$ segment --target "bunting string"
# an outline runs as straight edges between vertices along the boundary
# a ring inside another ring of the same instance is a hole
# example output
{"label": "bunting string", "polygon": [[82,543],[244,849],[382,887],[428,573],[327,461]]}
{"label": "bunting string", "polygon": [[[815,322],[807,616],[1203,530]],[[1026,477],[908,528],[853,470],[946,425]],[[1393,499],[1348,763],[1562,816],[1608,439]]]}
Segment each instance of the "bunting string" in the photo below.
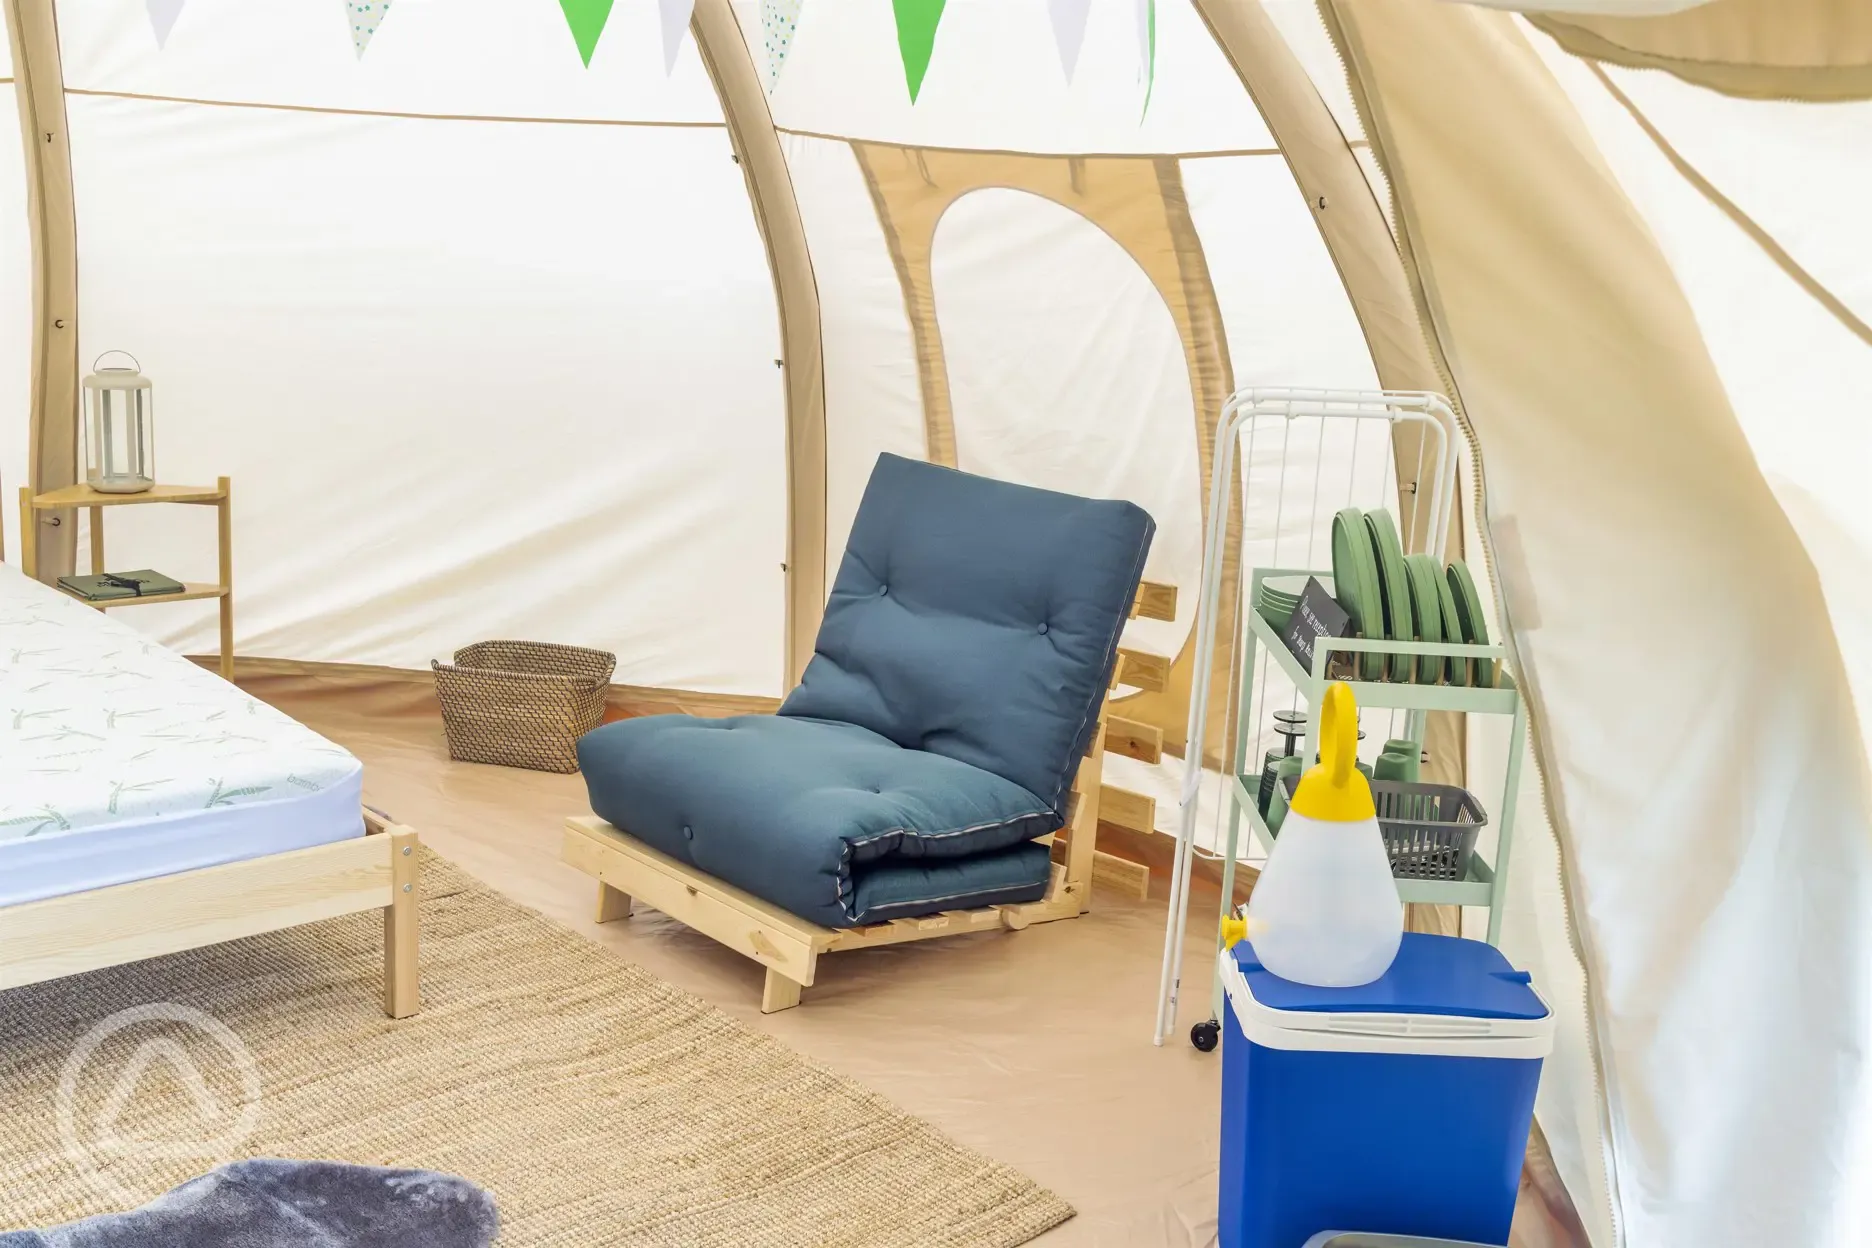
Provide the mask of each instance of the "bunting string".
{"label": "bunting string", "polygon": [[[899,53],[911,103],[917,102],[929,72],[947,0],[891,0]],[[806,0],[760,0],[768,91],[774,90],[792,48]],[[1047,0],[1048,13],[1063,73],[1069,84],[1075,79],[1086,36],[1092,0]],[[616,0],[557,0],[583,64],[589,67]],[[1133,0],[1138,50],[1139,78],[1144,85],[1144,110],[1147,114],[1154,88],[1157,33],[1157,0]],[[672,74],[693,19],[695,0],[657,0],[665,74]],[[362,59],[385,20],[395,0],[340,0],[356,56]],[[158,49],[165,48],[188,0],[143,0]]]}

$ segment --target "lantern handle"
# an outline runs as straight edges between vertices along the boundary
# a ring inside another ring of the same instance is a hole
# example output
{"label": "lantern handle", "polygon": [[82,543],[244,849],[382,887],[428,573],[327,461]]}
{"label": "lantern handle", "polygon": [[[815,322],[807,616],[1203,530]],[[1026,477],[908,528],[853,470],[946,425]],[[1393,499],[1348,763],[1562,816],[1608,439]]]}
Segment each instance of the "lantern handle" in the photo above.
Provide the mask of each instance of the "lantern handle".
{"label": "lantern handle", "polygon": [[[132,371],[140,373],[141,369],[140,363],[134,355],[124,350],[113,349],[104,352],[94,360],[93,371]],[[132,360],[132,369],[124,370],[120,365],[107,370],[101,367],[101,361],[108,356],[114,354],[121,354]]]}

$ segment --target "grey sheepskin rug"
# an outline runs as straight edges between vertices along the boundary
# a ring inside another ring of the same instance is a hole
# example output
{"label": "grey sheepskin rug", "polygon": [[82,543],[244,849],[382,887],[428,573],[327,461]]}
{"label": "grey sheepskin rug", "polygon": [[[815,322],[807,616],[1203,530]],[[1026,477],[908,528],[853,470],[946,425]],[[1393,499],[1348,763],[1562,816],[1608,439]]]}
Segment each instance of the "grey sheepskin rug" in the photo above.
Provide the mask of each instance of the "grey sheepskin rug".
{"label": "grey sheepskin rug", "polygon": [[498,1231],[495,1204],[486,1192],[463,1179],[421,1170],[386,1169],[337,1163],[256,1159],[228,1164],[171,1191],[135,1211],[101,1216],[44,1231],[0,1232],[0,1248],[488,1248]]}

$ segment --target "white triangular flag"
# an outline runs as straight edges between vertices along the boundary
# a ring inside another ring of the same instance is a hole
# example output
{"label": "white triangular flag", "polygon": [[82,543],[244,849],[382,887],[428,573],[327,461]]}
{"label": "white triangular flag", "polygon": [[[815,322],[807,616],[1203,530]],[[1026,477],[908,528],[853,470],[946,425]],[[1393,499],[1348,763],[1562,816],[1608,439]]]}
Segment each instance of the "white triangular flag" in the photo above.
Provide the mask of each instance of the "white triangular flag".
{"label": "white triangular flag", "polygon": [[1139,55],[1139,81],[1145,80],[1154,68],[1154,0],[1136,0],[1134,5]]}
{"label": "white triangular flag", "polygon": [[1049,0],[1049,11],[1060,59],[1068,82],[1072,82],[1084,40],[1091,0]]}
{"label": "white triangular flag", "polygon": [[1156,51],[1156,0],[1136,0],[1137,29],[1140,58],[1140,78],[1145,82],[1144,110],[1147,114],[1154,88],[1155,57]]}
{"label": "white triangular flag", "polygon": [[666,66],[666,75],[672,73],[685,34],[689,28],[695,0],[658,0],[662,21],[663,46]]}
{"label": "white triangular flag", "polygon": [[390,7],[392,0],[344,0],[347,17],[357,56],[361,59]]}
{"label": "white triangular flag", "polygon": [[186,0],[146,0],[146,8],[159,48],[166,46],[166,42],[177,20]]}
{"label": "white triangular flag", "polygon": [[763,0],[762,9],[765,48],[768,70],[768,87],[771,92],[776,83],[793,41],[804,0]]}

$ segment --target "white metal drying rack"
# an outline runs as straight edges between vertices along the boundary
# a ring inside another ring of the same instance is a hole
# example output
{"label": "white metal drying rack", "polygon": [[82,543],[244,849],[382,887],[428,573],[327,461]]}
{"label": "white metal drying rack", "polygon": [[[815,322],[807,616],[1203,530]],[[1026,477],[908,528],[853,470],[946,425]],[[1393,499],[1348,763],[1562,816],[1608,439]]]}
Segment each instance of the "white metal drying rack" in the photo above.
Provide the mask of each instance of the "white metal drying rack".
{"label": "white metal drying rack", "polygon": [[[1254,461],[1255,437],[1265,425],[1282,429],[1280,476],[1277,481],[1273,541],[1278,556],[1288,488],[1286,477],[1293,426],[1300,421],[1318,421],[1319,430],[1306,524],[1311,531],[1319,524],[1326,429],[1334,422],[1351,422],[1352,456],[1343,506],[1356,505],[1358,435],[1369,421],[1385,425],[1387,503],[1396,503],[1395,425],[1422,425],[1415,475],[1410,479],[1418,500],[1405,518],[1404,545],[1442,557],[1446,547],[1454,485],[1458,425],[1446,398],[1433,393],[1308,389],[1249,389],[1232,394],[1221,410],[1215,442],[1196,629],[1196,640],[1179,822],[1154,1041],[1159,1047],[1176,1026],[1190,874],[1198,815],[1221,591],[1230,483],[1244,429],[1249,435],[1249,460]],[[1231,644],[1231,690],[1248,673],[1236,673],[1244,647]],[[1246,595],[1249,577],[1237,575],[1238,610],[1254,610]],[[1231,835],[1224,872],[1232,884],[1235,844]],[[1255,502],[1252,480],[1244,480],[1244,515]],[[1420,532],[1412,521],[1425,513],[1420,496],[1428,491],[1427,524]],[[1413,736],[1421,732],[1421,722],[1412,724]],[[1250,548],[1246,532],[1239,550]],[[1309,556],[1315,533],[1308,532]]]}

